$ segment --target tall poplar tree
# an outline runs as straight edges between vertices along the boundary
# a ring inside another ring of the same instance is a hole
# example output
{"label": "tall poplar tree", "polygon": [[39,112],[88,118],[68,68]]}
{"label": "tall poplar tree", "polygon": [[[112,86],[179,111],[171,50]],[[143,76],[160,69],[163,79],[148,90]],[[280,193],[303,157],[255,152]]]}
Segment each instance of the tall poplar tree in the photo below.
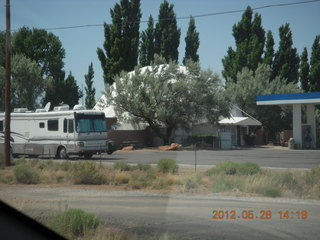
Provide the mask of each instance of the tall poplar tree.
{"label": "tall poplar tree", "polygon": [[310,88],[310,84],[309,79],[310,69],[308,61],[308,54],[307,49],[305,46],[301,55],[300,62],[300,68],[299,75],[301,87],[305,92],[308,92]]}
{"label": "tall poplar tree", "polygon": [[150,14],[148,22],[148,26],[146,30],[141,33],[140,49],[139,54],[139,62],[141,66],[146,66],[150,65],[154,58],[154,36],[155,32],[154,27],[154,21],[152,17]]}
{"label": "tall poplar tree", "polygon": [[198,62],[199,60],[199,56],[197,52],[200,44],[199,39],[199,34],[196,30],[195,19],[192,17],[190,17],[190,19],[186,37],[185,38],[186,45],[185,50],[185,56],[183,60],[183,64],[185,65],[186,64],[186,60],[189,59],[193,61],[194,62]]}
{"label": "tall poplar tree", "polygon": [[267,36],[265,49],[264,54],[263,63],[267,65],[272,66],[273,62],[274,54],[274,44],[275,44],[272,32],[270,30],[267,32]]}
{"label": "tall poplar tree", "polygon": [[174,5],[173,4],[169,4],[167,0],[163,0],[165,1],[160,5],[158,20],[155,30],[155,53],[165,58],[168,63],[170,60],[178,62],[179,53],[178,49],[180,42],[181,29],[177,27],[176,15],[173,9]]}
{"label": "tall poplar tree", "polygon": [[140,4],[140,0],[121,0],[120,3],[115,4],[114,8],[109,10],[112,20],[111,24],[104,23],[104,32],[105,40],[103,45],[104,49],[98,48],[97,52],[104,74],[104,79],[105,83],[112,84],[114,81],[114,77],[122,71],[132,71],[137,64],[138,60],[139,34],[139,31],[141,15]]}
{"label": "tall poplar tree", "polygon": [[85,100],[85,105],[87,109],[92,109],[96,103],[95,100],[95,95],[96,91],[94,87],[93,86],[93,81],[94,75],[93,64],[92,61],[88,68],[88,73],[84,76],[85,78],[85,84],[86,82],[85,91],[86,95]]}
{"label": "tall poplar tree", "polygon": [[320,35],[316,36],[316,37],[312,46],[312,49],[310,61],[310,91],[320,91]]}
{"label": "tall poplar tree", "polygon": [[297,51],[297,49],[293,47],[292,34],[290,27],[288,23],[287,23],[279,28],[279,33],[280,37],[279,48],[275,54],[273,66],[273,79],[277,76],[281,78],[287,79],[287,83],[297,83],[299,78],[299,72],[298,74],[299,66],[299,57]]}
{"label": "tall poplar tree", "polygon": [[222,60],[224,68],[222,73],[228,84],[228,81],[237,82],[237,73],[241,71],[245,67],[249,68],[249,69],[254,71],[258,66],[258,64],[262,62],[262,58],[265,40],[265,32],[261,24],[262,20],[260,14],[256,13],[253,19],[253,13],[252,9],[249,5],[246,10],[243,14],[241,19],[238,23],[233,26],[233,35],[235,39],[236,48],[234,51],[230,46],[228,49],[227,54]]}

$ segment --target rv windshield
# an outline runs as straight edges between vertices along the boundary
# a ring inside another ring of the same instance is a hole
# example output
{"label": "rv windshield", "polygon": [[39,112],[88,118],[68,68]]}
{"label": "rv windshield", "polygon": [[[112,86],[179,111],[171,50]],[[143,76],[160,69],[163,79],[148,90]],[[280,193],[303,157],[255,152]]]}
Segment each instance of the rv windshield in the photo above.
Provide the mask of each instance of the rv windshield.
{"label": "rv windshield", "polygon": [[76,126],[77,132],[107,132],[105,119],[103,115],[93,115],[77,114],[76,121]]}

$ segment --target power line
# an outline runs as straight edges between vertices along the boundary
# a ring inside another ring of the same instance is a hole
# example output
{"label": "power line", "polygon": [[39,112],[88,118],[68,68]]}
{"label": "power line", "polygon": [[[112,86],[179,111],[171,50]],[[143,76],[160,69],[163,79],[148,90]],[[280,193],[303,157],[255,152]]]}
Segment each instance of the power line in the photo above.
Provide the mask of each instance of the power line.
{"label": "power line", "polygon": [[[304,1],[288,3],[283,3],[267,5],[252,8],[253,10],[257,10],[269,8],[280,7],[291,6],[296,5],[307,4],[311,3],[320,2],[320,0],[311,0],[307,1]],[[51,31],[56,30],[60,30],[73,29],[91,27],[100,27],[105,25],[103,24],[85,24],[83,25],[65,26],[61,27],[43,28],[45,30]],[[202,14],[196,15],[192,15],[193,18],[198,18],[214,16],[221,15],[231,14],[243,12],[246,10],[244,9],[240,9],[242,10],[236,10],[224,11],[212,13]],[[181,20],[188,19],[190,18],[190,14],[189,16],[176,17],[177,20]],[[166,19],[161,19],[155,20],[155,22],[172,20],[170,19],[172,18],[164,18]],[[143,20],[139,22],[142,23],[146,23],[149,21],[145,20]]]}

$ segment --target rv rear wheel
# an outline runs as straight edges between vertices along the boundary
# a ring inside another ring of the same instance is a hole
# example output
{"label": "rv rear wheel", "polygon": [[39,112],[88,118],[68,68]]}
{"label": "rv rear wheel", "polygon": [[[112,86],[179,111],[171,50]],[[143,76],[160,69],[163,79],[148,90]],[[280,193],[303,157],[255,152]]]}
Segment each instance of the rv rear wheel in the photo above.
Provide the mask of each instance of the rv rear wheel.
{"label": "rv rear wheel", "polygon": [[67,152],[65,147],[61,147],[58,149],[57,156],[59,159],[67,159],[68,157]]}

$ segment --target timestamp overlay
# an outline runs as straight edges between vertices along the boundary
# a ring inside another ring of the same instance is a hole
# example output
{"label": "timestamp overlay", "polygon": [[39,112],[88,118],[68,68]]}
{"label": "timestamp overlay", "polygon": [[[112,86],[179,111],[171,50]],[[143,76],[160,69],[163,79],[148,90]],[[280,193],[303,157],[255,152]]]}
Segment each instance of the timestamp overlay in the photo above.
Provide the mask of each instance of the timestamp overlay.
{"label": "timestamp overlay", "polygon": [[212,225],[216,225],[223,229],[225,225],[230,227],[230,231],[239,232],[246,235],[247,239],[319,239],[320,233],[320,202],[316,200],[274,199],[262,200],[255,201],[254,199],[248,201],[244,200],[236,201],[238,200],[221,202],[210,209],[210,213],[209,218]]}

